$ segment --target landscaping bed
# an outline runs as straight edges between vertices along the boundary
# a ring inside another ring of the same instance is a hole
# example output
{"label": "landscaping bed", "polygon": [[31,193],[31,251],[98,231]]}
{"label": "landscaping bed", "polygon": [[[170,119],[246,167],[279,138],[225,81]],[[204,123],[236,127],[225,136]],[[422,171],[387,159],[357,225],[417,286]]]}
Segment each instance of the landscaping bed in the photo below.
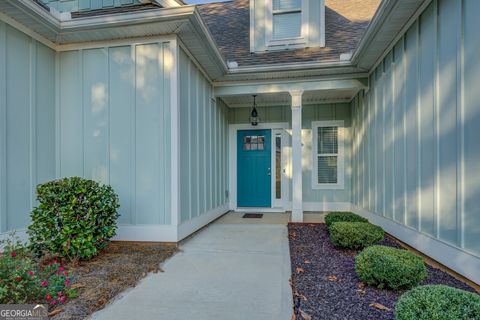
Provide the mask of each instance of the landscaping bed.
{"label": "landscaping bed", "polygon": [[58,313],[52,318],[57,320],[64,319],[74,320],[85,319],[94,312],[101,309],[116,296],[127,288],[133,287],[150,272],[161,272],[160,264],[173,255],[177,250],[176,245],[154,243],[113,242],[97,256],[91,260],[81,261],[76,265],[65,265],[72,273],[75,280],[72,286],[77,292],[78,296],[53,311]]}
{"label": "landscaping bed", "polygon": [[[325,224],[308,224],[290,223],[288,227],[292,274],[292,286],[296,319],[395,319],[394,312],[394,307],[397,300],[406,290],[379,289],[365,284],[360,281],[355,271],[355,257],[360,251],[344,249],[339,249],[333,246],[329,239],[329,234]],[[469,291],[475,292],[474,289],[443,271],[427,265],[428,278],[420,284],[442,284]],[[399,248],[399,244],[392,238],[386,235],[380,245]]]}

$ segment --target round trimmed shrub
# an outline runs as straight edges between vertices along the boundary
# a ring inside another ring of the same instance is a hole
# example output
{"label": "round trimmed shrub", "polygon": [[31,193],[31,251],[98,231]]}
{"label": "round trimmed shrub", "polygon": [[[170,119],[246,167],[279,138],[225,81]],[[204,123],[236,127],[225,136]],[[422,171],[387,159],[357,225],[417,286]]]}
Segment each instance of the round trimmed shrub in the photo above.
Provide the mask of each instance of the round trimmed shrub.
{"label": "round trimmed shrub", "polygon": [[112,187],[100,184],[94,181],[76,177],[51,181],[37,186],[37,198],[39,205],[35,207],[31,214],[32,223],[28,228],[31,246],[35,253],[40,256],[47,252],[73,260],[78,259],[89,259],[96,255],[100,250],[106,247],[110,240],[116,233],[116,223],[118,216],[119,200]]}
{"label": "round trimmed shrub", "polygon": [[366,248],[355,257],[355,269],[358,276],[361,280],[369,285],[373,285],[381,288],[388,287],[392,289],[407,288],[413,287],[417,285],[422,281],[427,278],[427,271],[422,259],[409,251],[390,247],[375,245]]}
{"label": "round trimmed shrub", "polygon": [[480,295],[444,285],[427,285],[417,287],[403,294],[396,303],[395,310],[395,315],[397,320],[461,320],[480,319]]}
{"label": "round trimmed shrub", "polygon": [[336,222],[368,222],[368,220],[367,219],[360,216],[351,212],[330,212],[332,213],[328,213],[325,217],[325,224],[329,229],[331,225]]}
{"label": "round trimmed shrub", "polygon": [[366,222],[336,222],[331,225],[330,230],[330,241],[337,247],[351,249],[363,249],[363,248],[374,244],[384,239],[384,232],[382,228]]}

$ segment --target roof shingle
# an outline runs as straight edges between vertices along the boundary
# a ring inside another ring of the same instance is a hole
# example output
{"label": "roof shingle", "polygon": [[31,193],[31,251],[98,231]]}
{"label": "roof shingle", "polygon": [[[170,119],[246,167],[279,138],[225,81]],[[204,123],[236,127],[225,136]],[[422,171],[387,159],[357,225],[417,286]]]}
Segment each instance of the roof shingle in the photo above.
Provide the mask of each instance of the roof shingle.
{"label": "roof shingle", "polygon": [[236,61],[240,67],[284,63],[317,62],[334,62],[340,60],[340,54],[352,52],[357,46],[378,7],[381,0],[326,0],[325,16],[326,34],[326,46],[322,48],[317,47],[266,52],[262,53],[251,53],[249,39],[249,0],[231,0],[233,1],[211,3],[198,6],[200,13],[211,33],[225,60],[230,61]]}

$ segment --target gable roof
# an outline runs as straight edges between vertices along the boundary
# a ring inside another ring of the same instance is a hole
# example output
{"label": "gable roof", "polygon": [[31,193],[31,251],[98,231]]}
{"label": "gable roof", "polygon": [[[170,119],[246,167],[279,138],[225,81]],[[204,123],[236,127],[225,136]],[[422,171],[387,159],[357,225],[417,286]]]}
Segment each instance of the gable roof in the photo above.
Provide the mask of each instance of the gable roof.
{"label": "gable roof", "polygon": [[340,55],[346,53],[352,53],[358,45],[379,5],[382,0],[325,0],[326,8],[325,7],[326,46],[322,48],[311,48],[295,49],[257,53],[250,53],[249,30],[249,0],[234,0],[225,2],[220,2],[198,5],[199,11],[225,60],[238,62],[239,67],[262,65],[270,65],[290,63],[315,62],[335,62],[340,61]]}

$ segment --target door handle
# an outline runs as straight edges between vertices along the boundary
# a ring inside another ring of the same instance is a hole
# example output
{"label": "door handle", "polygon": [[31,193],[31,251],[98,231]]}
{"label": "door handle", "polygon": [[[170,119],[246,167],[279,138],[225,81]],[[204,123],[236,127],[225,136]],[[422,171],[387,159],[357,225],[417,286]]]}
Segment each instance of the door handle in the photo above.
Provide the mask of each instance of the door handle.
{"label": "door handle", "polygon": [[271,169],[269,166],[267,175],[270,176],[271,176]]}

